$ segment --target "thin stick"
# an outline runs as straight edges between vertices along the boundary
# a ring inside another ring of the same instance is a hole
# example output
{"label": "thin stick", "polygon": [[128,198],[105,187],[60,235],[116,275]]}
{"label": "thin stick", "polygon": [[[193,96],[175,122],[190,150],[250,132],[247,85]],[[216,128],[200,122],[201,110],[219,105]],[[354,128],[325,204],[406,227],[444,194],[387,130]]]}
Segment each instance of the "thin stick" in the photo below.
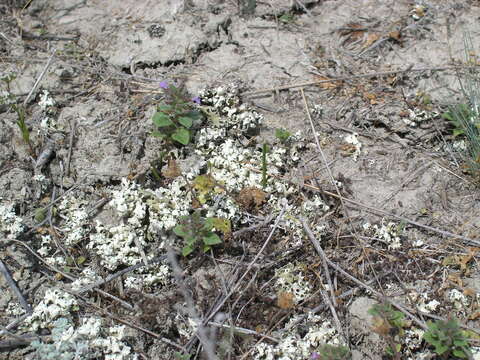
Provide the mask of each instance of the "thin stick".
{"label": "thin stick", "polygon": [[[6,326],[5,325],[6,330],[11,330],[15,328],[21,323],[28,317],[30,316],[29,314],[26,314],[22,315],[14,320]],[[5,333],[5,331],[0,331],[0,336],[3,336]]]}
{"label": "thin stick", "polygon": [[[328,191],[320,189],[319,187],[308,184],[304,184],[303,186],[310,189],[317,191],[326,195],[341,199],[346,202],[363,208],[374,213],[381,214],[385,216],[391,217],[395,218],[399,220],[424,229],[430,231],[437,233],[446,237],[450,237],[461,240],[472,244],[476,246],[480,246],[480,241],[471,239],[461,235],[456,234],[419,223],[413,220],[379,209],[363,204],[359,202]],[[270,175],[273,177],[285,180],[293,183],[284,177],[280,176]],[[252,171],[259,172],[258,169],[248,168]]]}
{"label": "thin stick", "polygon": [[[337,81],[342,81],[356,79],[390,75],[408,72],[436,71],[441,71],[457,69],[462,68],[468,68],[465,66],[446,66],[444,67],[423,68],[413,69],[409,67],[407,69],[391,71],[373,73],[369,74],[365,74],[335,78],[330,79],[326,80],[320,80],[301,83],[268,88],[252,91],[242,93],[241,96],[248,96],[277,91],[303,87],[315,85]],[[479,67],[480,65],[474,66]]]}
{"label": "thin stick", "polygon": [[269,223],[270,223],[273,218],[273,216],[269,215],[261,222],[246,228],[243,228],[232,233],[233,238],[234,237],[237,237],[242,234],[246,232],[252,231],[265,226]]}
{"label": "thin stick", "polygon": [[2,273],[6,281],[9,285],[10,287],[17,297],[21,305],[29,315],[32,313],[32,309],[24,297],[22,293],[16,284],[15,280],[13,279],[5,265],[1,259],[0,262],[0,273]]}
{"label": "thin stick", "polygon": [[69,146],[67,159],[66,170],[66,175],[69,176],[70,174],[70,169],[71,157],[73,149],[73,145],[75,134],[77,124],[75,120],[74,120],[70,122],[70,130],[71,132],[69,142]]}
{"label": "thin stick", "polygon": [[51,64],[52,64],[53,59],[57,49],[53,49],[52,53],[47,62],[47,63],[44,68],[40,75],[37,79],[34,85],[24,101],[23,105],[25,108],[32,95],[37,88],[39,84],[43,78]]}
{"label": "thin stick", "polygon": [[278,343],[281,342],[277,339],[273,337],[258,332],[253,330],[235,326],[231,326],[226,324],[219,323],[214,321],[210,321],[209,324],[216,327],[220,327],[230,329],[236,332],[247,335],[260,336],[274,342]]}
{"label": "thin stick", "polygon": [[[410,318],[419,326],[426,331],[428,329],[425,323],[412,314],[402,305],[398,303],[393,300],[387,298],[382,294],[366,284],[349,274],[345,271],[339,266],[327,258],[326,259],[326,263],[333,268],[345,277],[354,282],[360,286],[376,295],[379,299],[383,299],[404,313]],[[305,232],[315,248],[320,247],[318,240],[315,237],[309,226],[304,222],[302,222],[303,227]]]}
{"label": "thin stick", "polygon": [[[146,265],[143,261],[139,263],[117,272],[113,274],[106,277],[106,278],[86,286],[79,290],[75,291],[78,295],[103,285],[129,272],[133,271]],[[156,263],[160,262],[166,259],[168,257],[165,255],[155,257],[155,258],[149,261],[148,265],[152,265]]]}
{"label": "thin stick", "polygon": [[207,319],[209,322],[214,315],[214,314],[219,311],[224,304],[238,289],[241,283],[253,267],[254,263],[256,262],[263,252],[270,241],[282,218],[286,210],[286,205],[287,207],[288,203],[285,199],[282,202],[283,207],[275,222],[271,231],[265,242],[252,261],[251,261],[246,270],[239,280],[238,280],[236,285],[234,286],[223,300],[217,307],[216,311],[211,314]]}
{"label": "thin stick", "polygon": [[[33,250],[33,249],[23,242],[18,240],[12,240],[22,245],[33,255],[43,263],[51,270],[59,273],[66,278],[73,282],[78,279],[61,270],[54,266],[49,264]],[[134,307],[125,301],[98,288],[92,289],[105,296],[113,299],[120,303],[124,307],[130,311],[134,311]],[[79,296],[75,293],[68,289],[62,286],[62,290],[73,294]]]}
{"label": "thin stick", "polygon": [[[254,258],[249,264],[246,270],[241,277],[237,282],[231,289],[227,295],[222,298],[208,316],[203,320],[203,324],[206,325],[224,305],[229,298],[235,293],[236,293],[240,285],[250,271],[254,266],[254,265],[263,252],[273,236],[281,221],[286,210],[286,205],[287,207],[288,203],[285,199],[282,202],[283,207],[280,213],[277,217],[272,229],[269,235],[265,241],[262,247],[258,252]],[[189,340],[189,345],[191,342]]]}
{"label": "thin stick", "polygon": [[[304,93],[303,88],[300,88],[301,95],[304,103],[305,110],[307,114],[318,151],[320,153],[328,174],[331,182],[333,185],[338,195],[341,196],[337,183],[334,178],[331,170],[325,155],[321,147],[315,127],[308,106],[306,98]],[[330,290],[332,302],[335,308],[337,305],[333,287],[327,265],[325,261],[326,257],[323,251],[320,246],[320,253],[323,260],[324,271],[327,278]],[[346,215],[348,216],[345,206],[344,202],[341,201],[343,207]],[[303,222],[306,220],[302,219],[300,220]]]}
{"label": "thin stick", "polygon": [[182,270],[176,259],[173,251],[169,249],[167,253],[168,259],[173,271],[175,279],[185,300],[187,309],[188,315],[198,326],[196,334],[202,345],[206,355],[207,359],[212,360],[217,360],[214,349],[214,342],[208,336],[205,326],[201,320],[195,308],[195,305],[192,297],[189,291],[188,291],[182,278]]}
{"label": "thin stick", "polygon": [[140,331],[153,337],[161,341],[186,353],[187,353],[186,349],[182,346],[154,332],[147,329],[141,327],[133,323],[134,322],[124,320],[114,315],[94,304],[83,300],[85,304],[90,306],[98,310],[101,314],[133,329]]}
{"label": "thin stick", "polygon": [[345,341],[347,340],[343,332],[341,324],[334,306],[326,293],[323,289],[320,289],[320,293],[324,301],[328,306],[330,309],[333,319],[334,319],[335,327],[339,335],[343,337]]}

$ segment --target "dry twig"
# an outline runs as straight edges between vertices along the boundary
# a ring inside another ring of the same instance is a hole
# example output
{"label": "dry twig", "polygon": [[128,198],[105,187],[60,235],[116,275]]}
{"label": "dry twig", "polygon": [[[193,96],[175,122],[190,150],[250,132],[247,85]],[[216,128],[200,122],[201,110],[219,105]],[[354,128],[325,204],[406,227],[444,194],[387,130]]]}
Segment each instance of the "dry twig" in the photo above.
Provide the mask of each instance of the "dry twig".
{"label": "dry twig", "polygon": [[32,313],[32,309],[30,305],[28,303],[20,290],[16,284],[15,280],[13,279],[5,265],[1,259],[0,262],[0,273],[2,273],[6,281],[14,293],[17,297],[21,305],[29,315],[30,314]]}
{"label": "dry twig", "polygon": [[[393,300],[387,298],[382,294],[370,286],[359,280],[353,276],[348,273],[339,266],[327,258],[326,257],[327,264],[345,277],[372,293],[380,299],[383,299],[388,302],[406,315],[411,319],[419,326],[423,329],[427,330],[426,324],[418,318],[412,314],[402,305],[398,303]],[[309,226],[304,222],[302,222],[303,227],[305,232],[315,248],[320,248],[320,245],[318,241],[315,237]]]}

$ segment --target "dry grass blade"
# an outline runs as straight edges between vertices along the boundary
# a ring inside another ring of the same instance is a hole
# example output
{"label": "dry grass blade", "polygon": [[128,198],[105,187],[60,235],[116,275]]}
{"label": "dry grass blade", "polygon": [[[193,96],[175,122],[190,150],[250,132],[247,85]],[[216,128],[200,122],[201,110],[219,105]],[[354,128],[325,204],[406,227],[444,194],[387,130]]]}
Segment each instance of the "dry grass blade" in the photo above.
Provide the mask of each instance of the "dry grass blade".
{"label": "dry grass blade", "polygon": [[476,176],[480,175],[480,76],[475,66],[478,64],[478,57],[475,52],[470,34],[467,31],[464,35],[465,60],[468,66],[463,75],[457,70],[457,78],[459,82],[464,99],[463,103],[450,106],[449,111],[443,115],[455,126],[454,132],[454,136],[460,135],[464,136],[464,147],[461,151],[469,172]]}

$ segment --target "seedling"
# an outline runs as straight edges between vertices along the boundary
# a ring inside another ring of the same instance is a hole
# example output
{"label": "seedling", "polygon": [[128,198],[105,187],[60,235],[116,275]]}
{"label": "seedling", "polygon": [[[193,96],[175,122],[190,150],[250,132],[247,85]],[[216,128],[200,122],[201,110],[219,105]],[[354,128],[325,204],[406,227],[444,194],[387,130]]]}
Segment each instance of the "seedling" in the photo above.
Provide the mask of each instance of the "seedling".
{"label": "seedling", "polygon": [[291,136],[292,135],[289,131],[279,128],[281,129],[276,129],[275,134],[278,140],[279,139],[281,143],[286,143]]}
{"label": "seedling", "polygon": [[182,250],[182,255],[186,257],[193,252],[197,243],[201,241],[203,246],[203,251],[206,252],[210,250],[213,245],[220,244],[222,241],[218,235],[213,231],[217,230],[222,232],[225,234],[229,233],[231,228],[230,221],[226,219],[213,217],[202,218],[199,211],[196,211],[192,214],[187,216],[183,216],[173,230],[176,235],[183,238],[185,242],[185,245]]}
{"label": "seedling", "polygon": [[151,135],[186,146],[189,144],[193,136],[194,125],[202,120],[202,115],[200,111],[196,110],[193,104],[201,102],[198,98],[190,99],[188,97],[182,89],[173,85],[169,85],[165,82],[161,82],[160,87],[164,89],[166,97],[163,103],[157,107],[157,111],[153,116],[152,120],[157,129]]}
{"label": "seedling", "polygon": [[16,73],[10,73],[0,78],[0,80],[6,85],[6,91],[0,97],[0,105],[4,104],[5,105],[9,106],[11,110],[15,111],[17,115],[17,124],[20,130],[23,140],[27,145],[32,156],[34,156],[34,150],[32,144],[30,140],[30,133],[25,121],[25,109],[15,103],[15,98],[10,92],[10,84],[16,77]]}
{"label": "seedling", "polygon": [[[471,66],[466,69],[464,73],[457,73],[457,77],[462,91],[463,99],[462,103],[450,107],[448,111],[442,115],[454,125],[453,135],[457,136],[461,135],[464,136],[465,145],[465,158],[468,171],[480,175],[480,79],[476,66]],[[472,40],[468,31],[464,36],[465,61],[467,65],[477,65],[478,60],[473,45]]]}
{"label": "seedling", "polygon": [[433,322],[427,322],[428,330],[424,333],[423,337],[428,344],[434,346],[436,353],[443,359],[452,359],[452,357],[460,359],[464,359],[471,358],[472,356],[466,332],[462,331],[456,319],[450,319],[446,322],[441,320]]}
{"label": "seedling", "polygon": [[293,23],[295,21],[295,17],[293,13],[284,13],[284,14],[280,16],[278,20],[286,24]]}
{"label": "seedling", "polygon": [[403,313],[394,309],[391,304],[377,304],[369,308],[368,313],[374,316],[374,324],[373,331],[383,337],[389,345],[386,351],[388,355],[392,356],[395,360],[401,360],[400,354],[401,348],[400,338],[404,335],[404,329],[405,323],[404,319],[405,317]]}

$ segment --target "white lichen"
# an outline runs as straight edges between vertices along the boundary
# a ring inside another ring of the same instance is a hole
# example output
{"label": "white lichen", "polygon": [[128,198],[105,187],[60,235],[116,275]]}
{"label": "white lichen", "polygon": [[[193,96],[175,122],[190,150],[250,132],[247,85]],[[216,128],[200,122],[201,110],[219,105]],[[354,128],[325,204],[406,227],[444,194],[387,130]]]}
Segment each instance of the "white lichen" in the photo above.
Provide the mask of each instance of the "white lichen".
{"label": "white lichen", "polygon": [[48,328],[53,321],[61,317],[67,318],[71,318],[72,316],[71,312],[78,310],[78,304],[76,299],[71,295],[59,289],[47,289],[40,303],[35,306],[32,313],[25,320],[24,327],[32,331],[36,331],[40,328]]}
{"label": "white lichen", "polygon": [[22,219],[15,214],[14,205],[9,203],[0,204],[0,232],[1,236],[7,239],[14,239],[18,236],[24,231],[24,227]]}
{"label": "white lichen", "polygon": [[362,144],[359,140],[358,138],[358,134],[357,133],[353,133],[353,134],[346,135],[344,139],[346,143],[353,145],[355,150],[352,154],[353,161],[357,161],[360,154],[361,154]]}
{"label": "white lichen", "polygon": [[311,295],[312,291],[312,287],[304,275],[305,269],[303,265],[299,264],[290,263],[275,271],[275,289],[279,292],[284,292],[289,293],[293,295],[293,300],[296,304],[304,300]]}
{"label": "white lichen", "polygon": [[309,359],[312,353],[322,344],[342,345],[338,334],[329,321],[318,315],[308,313],[307,318],[301,322],[307,326],[306,332],[300,333],[297,326],[290,326],[299,320],[296,316],[292,317],[285,327],[285,328],[272,334],[280,340],[278,344],[270,344],[261,342],[255,346],[253,359],[258,360],[270,360],[279,359],[286,360]]}
{"label": "white lichen", "polygon": [[386,243],[389,249],[399,249],[401,246],[401,242],[399,226],[393,222],[387,222],[386,224],[383,218],[380,225],[367,223],[363,224],[363,228],[367,233],[372,235],[375,239],[380,241]]}

